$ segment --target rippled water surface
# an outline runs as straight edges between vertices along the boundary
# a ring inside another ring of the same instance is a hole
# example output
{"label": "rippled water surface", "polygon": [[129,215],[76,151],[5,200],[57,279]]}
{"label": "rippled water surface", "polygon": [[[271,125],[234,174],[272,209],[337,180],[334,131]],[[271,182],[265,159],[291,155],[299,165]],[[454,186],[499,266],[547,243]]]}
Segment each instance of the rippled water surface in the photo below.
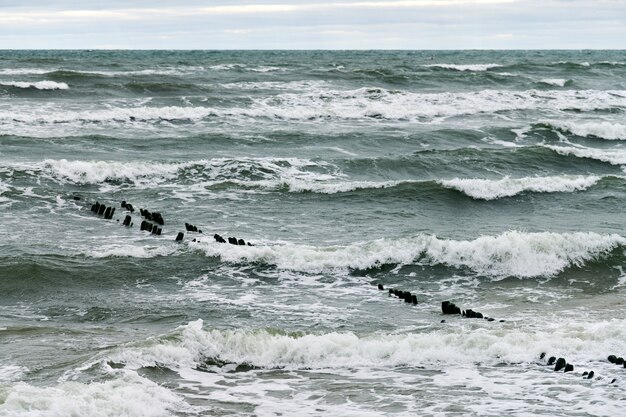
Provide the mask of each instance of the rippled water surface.
{"label": "rippled water surface", "polygon": [[[469,416],[623,416],[626,368],[607,362],[608,355],[626,356],[626,242],[624,209],[626,202],[626,53],[622,51],[409,52],[0,51],[0,416],[286,416]],[[163,214],[160,236],[140,230],[140,208]],[[496,320],[442,315],[441,302],[448,300]],[[573,372],[555,372],[545,361],[552,355],[574,365]],[[117,208],[109,220],[90,211],[95,202]],[[253,246],[218,243],[213,234],[246,240]],[[416,305],[389,294],[388,289],[412,292]],[[122,200],[135,206],[132,214],[121,206]],[[203,232],[186,231],[185,222]],[[121,225],[128,214],[133,227]]]}

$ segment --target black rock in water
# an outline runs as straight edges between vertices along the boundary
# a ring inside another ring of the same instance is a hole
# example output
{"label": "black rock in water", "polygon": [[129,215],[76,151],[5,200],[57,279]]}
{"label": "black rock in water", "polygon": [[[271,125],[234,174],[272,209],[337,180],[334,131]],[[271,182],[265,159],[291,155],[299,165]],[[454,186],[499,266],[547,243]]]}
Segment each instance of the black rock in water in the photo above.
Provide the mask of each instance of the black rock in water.
{"label": "black rock in water", "polygon": [[102,206],[101,204],[98,210],[98,214],[100,215],[103,215],[106,209],[106,207],[103,203]]}
{"label": "black rock in water", "polygon": [[126,201],[122,201],[121,204],[121,208],[127,208],[127,204]]}
{"label": "black rock in water", "polygon": [[565,372],[570,372],[574,370],[574,366],[571,364],[566,364],[564,371]]}
{"label": "black rock in water", "polygon": [[540,359],[544,359],[546,355],[545,351],[544,353],[543,351],[540,355]]}
{"label": "black rock in water", "polygon": [[556,359],[556,357],[552,356],[548,359],[547,365],[551,365],[555,363]]}
{"label": "black rock in water", "polygon": [[412,301],[413,305],[417,305],[418,304],[416,295],[412,295]]}
{"label": "black rock in water", "polygon": [[239,239],[238,241],[238,245],[246,246],[245,245],[245,241],[243,239]]}
{"label": "black rock in water", "polygon": [[180,231],[176,237],[175,241],[182,241],[184,236],[184,233],[181,232]]}
{"label": "black rock in water", "polygon": [[412,299],[412,294],[408,291],[404,293],[404,298],[405,302],[410,303]]}
{"label": "black rock in water", "polygon": [[164,220],[162,216],[159,212],[153,212],[152,215],[153,221],[160,225],[164,225]]}
{"label": "black rock in water", "polygon": [[587,377],[587,379],[592,379],[594,375],[594,371],[590,371]]}
{"label": "black rock in water", "polygon": [[131,217],[130,215],[126,215],[124,220],[123,223],[124,226],[129,226],[131,221]]}
{"label": "black rock in water", "polygon": [[453,303],[449,301],[443,301],[442,304],[442,313],[445,314],[461,314],[461,311],[459,307],[458,307]]}
{"label": "black rock in water", "polygon": [[618,357],[615,362],[615,364],[619,365],[623,365],[624,363],[624,358],[622,357]]}
{"label": "black rock in water", "polygon": [[608,358],[607,358],[610,363],[616,363],[617,357],[614,355],[609,355]]}
{"label": "black rock in water", "polygon": [[111,207],[107,207],[104,213],[104,217],[105,219],[109,219],[109,218],[111,211]]}
{"label": "black rock in water", "polygon": [[383,285],[379,283],[377,287],[378,287],[379,290],[384,290],[384,289]]}
{"label": "black rock in water", "polygon": [[556,362],[555,366],[554,371],[558,371],[566,367],[566,360],[563,358],[559,358]]}

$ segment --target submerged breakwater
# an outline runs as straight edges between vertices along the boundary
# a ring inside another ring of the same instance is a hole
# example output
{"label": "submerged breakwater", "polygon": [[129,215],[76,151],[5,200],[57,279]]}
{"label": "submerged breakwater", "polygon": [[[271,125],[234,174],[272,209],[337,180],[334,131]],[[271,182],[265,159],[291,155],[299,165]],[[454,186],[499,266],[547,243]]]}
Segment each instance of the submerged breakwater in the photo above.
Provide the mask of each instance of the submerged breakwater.
{"label": "submerged breakwater", "polygon": [[0,51],[0,416],[330,415],[334,416],[485,415],[621,416],[626,370],[622,365],[626,338],[626,230],[626,54],[620,51],[311,51],[185,51]]}

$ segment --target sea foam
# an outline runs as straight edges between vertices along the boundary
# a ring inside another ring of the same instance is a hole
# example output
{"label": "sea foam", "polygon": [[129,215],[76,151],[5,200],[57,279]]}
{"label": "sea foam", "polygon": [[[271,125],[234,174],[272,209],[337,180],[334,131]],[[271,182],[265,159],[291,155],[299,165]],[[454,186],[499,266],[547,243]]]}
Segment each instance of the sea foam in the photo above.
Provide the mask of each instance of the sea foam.
{"label": "sea foam", "polygon": [[19,383],[4,389],[4,393],[0,394],[0,398],[4,397],[0,405],[0,415],[34,417],[94,416],[102,417],[119,416],[163,417],[171,416],[174,411],[186,408],[182,400],[171,391],[132,372],[126,372],[121,376],[105,382],[85,384],[76,382],[63,382],[56,386],[46,387],[41,387],[24,383]]}
{"label": "sea foam", "polygon": [[472,240],[456,240],[439,238],[433,235],[419,235],[411,238],[385,239],[355,243],[345,246],[329,246],[323,247],[289,244],[278,245],[236,246],[219,244],[208,238],[189,245],[204,251],[207,256],[218,257],[223,261],[231,263],[262,263],[276,266],[281,269],[311,272],[375,268],[385,264],[403,264],[444,265],[456,268],[466,268],[477,274],[497,278],[511,276],[525,278],[554,276],[568,267],[581,266],[586,262],[600,258],[626,242],[622,236],[616,234],[604,235],[593,233],[553,233],[549,232],[531,233],[509,231],[495,236],[482,236]]}
{"label": "sea foam", "polygon": [[563,146],[553,145],[541,145],[556,152],[561,155],[572,155],[581,158],[593,159],[615,165],[626,165],[626,149],[600,149],[584,147]]}
{"label": "sea foam", "polygon": [[552,127],[557,130],[571,133],[578,136],[587,137],[595,137],[608,140],[626,140],[626,125],[617,123],[613,123],[606,121],[597,122],[595,121],[566,121],[548,120],[541,123]]}
{"label": "sea foam", "polygon": [[236,107],[186,106],[138,106],[132,105],[106,108],[82,109],[64,109],[51,105],[43,107],[37,106],[14,106],[9,110],[0,110],[0,123],[5,129],[22,128],[24,124],[58,124],[65,129],[69,126],[82,126],[93,123],[108,123],[126,126],[131,120],[135,123],[189,122],[196,123],[214,118],[220,120],[250,118],[301,121],[354,120],[386,120],[427,122],[447,117],[517,110],[548,110],[552,111],[569,110],[588,111],[626,107],[626,91],[568,90],[523,91],[487,90],[472,92],[421,93],[377,88],[361,88],[354,90],[315,88],[301,92],[286,92],[269,96],[251,98],[250,105]]}
{"label": "sea foam", "polygon": [[40,90],[65,90],[69,89],[68,84],[61,82],[57,82],[45,80],[44,81],[32,82],[10,81],[0,81],[0,85],[15,87],[19,88],[26,89],[32,88]]}
{"label": "sea foam", "polygon": [[543,79],[538,82],[540,83],[553,86],[564,87],[566,84],[571,82],[571,80],[567,79]]}
{"label": "sea foam", "polygon": [[510,178],[508,176],[498,180],[476,179],[462,179],[458,178],[439,181],[442,186],[458,190],[471,197],[476,199],[489,200],[493,200],[505,197],[510,197],[525,192],[549,193],[556,192],[571,192],[584,190],[596,184],[602,178],[598,176],[560,176],[538,177]]}
{"label": "sea foam", "polygon": [[424,65],[424,67],[430,67],[446,69],[460,71],[471,71],[482,72],[494,68],[503,67],[499,64],[490,63],[492,64],[434,64]]}
{"label": "sea foam", "polygon": [[502,326],[435,328],[415,333],[390,334],[380,333],[361,335],[351,332],[307,333],[288,333],[263,330],[231,330],[203,329],[203,320],[196,320],[178,329],[179,337],[152,341],[150,345],[139,348],[123,348],[111,355],[113,361],[125,363],[130,368],[160,365],[174,369],[195,367],[208,357],[235,364],[244,363],[267,369],[280,368],[293,369],[376,368],[400,366],[435,366],[438,370],[443,366],[477,363],[500,364],[504,361],[511,363],[536,361],[542,351],[559,352],[570,359],[585,361],[596,360],[615,347],[626,335],[626,326],[623,321],[593,323],[579,322],[559,323],[536,330],[520,328],[508,328],[503,331]]}

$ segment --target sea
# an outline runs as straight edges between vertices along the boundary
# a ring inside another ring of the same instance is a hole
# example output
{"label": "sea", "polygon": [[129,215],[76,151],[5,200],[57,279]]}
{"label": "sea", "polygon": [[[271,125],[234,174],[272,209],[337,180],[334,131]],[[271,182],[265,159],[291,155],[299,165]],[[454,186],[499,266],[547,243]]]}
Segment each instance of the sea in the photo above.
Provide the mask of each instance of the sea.
{"label": "sea", "polygon": [[[143,416],[626,416],[626,368],[607,359],[626,355],[626,51],[204,51],[0,50],[0,416],[75,417]],[[155,211],[163,217],[160,234],[142,230]],[[442,314],[445,300],[457,305],[462,314]],[[116,209],[109,217],[92,212],[95,204]],[[562,358],[574,369],[554,371],[556,358]]]}

